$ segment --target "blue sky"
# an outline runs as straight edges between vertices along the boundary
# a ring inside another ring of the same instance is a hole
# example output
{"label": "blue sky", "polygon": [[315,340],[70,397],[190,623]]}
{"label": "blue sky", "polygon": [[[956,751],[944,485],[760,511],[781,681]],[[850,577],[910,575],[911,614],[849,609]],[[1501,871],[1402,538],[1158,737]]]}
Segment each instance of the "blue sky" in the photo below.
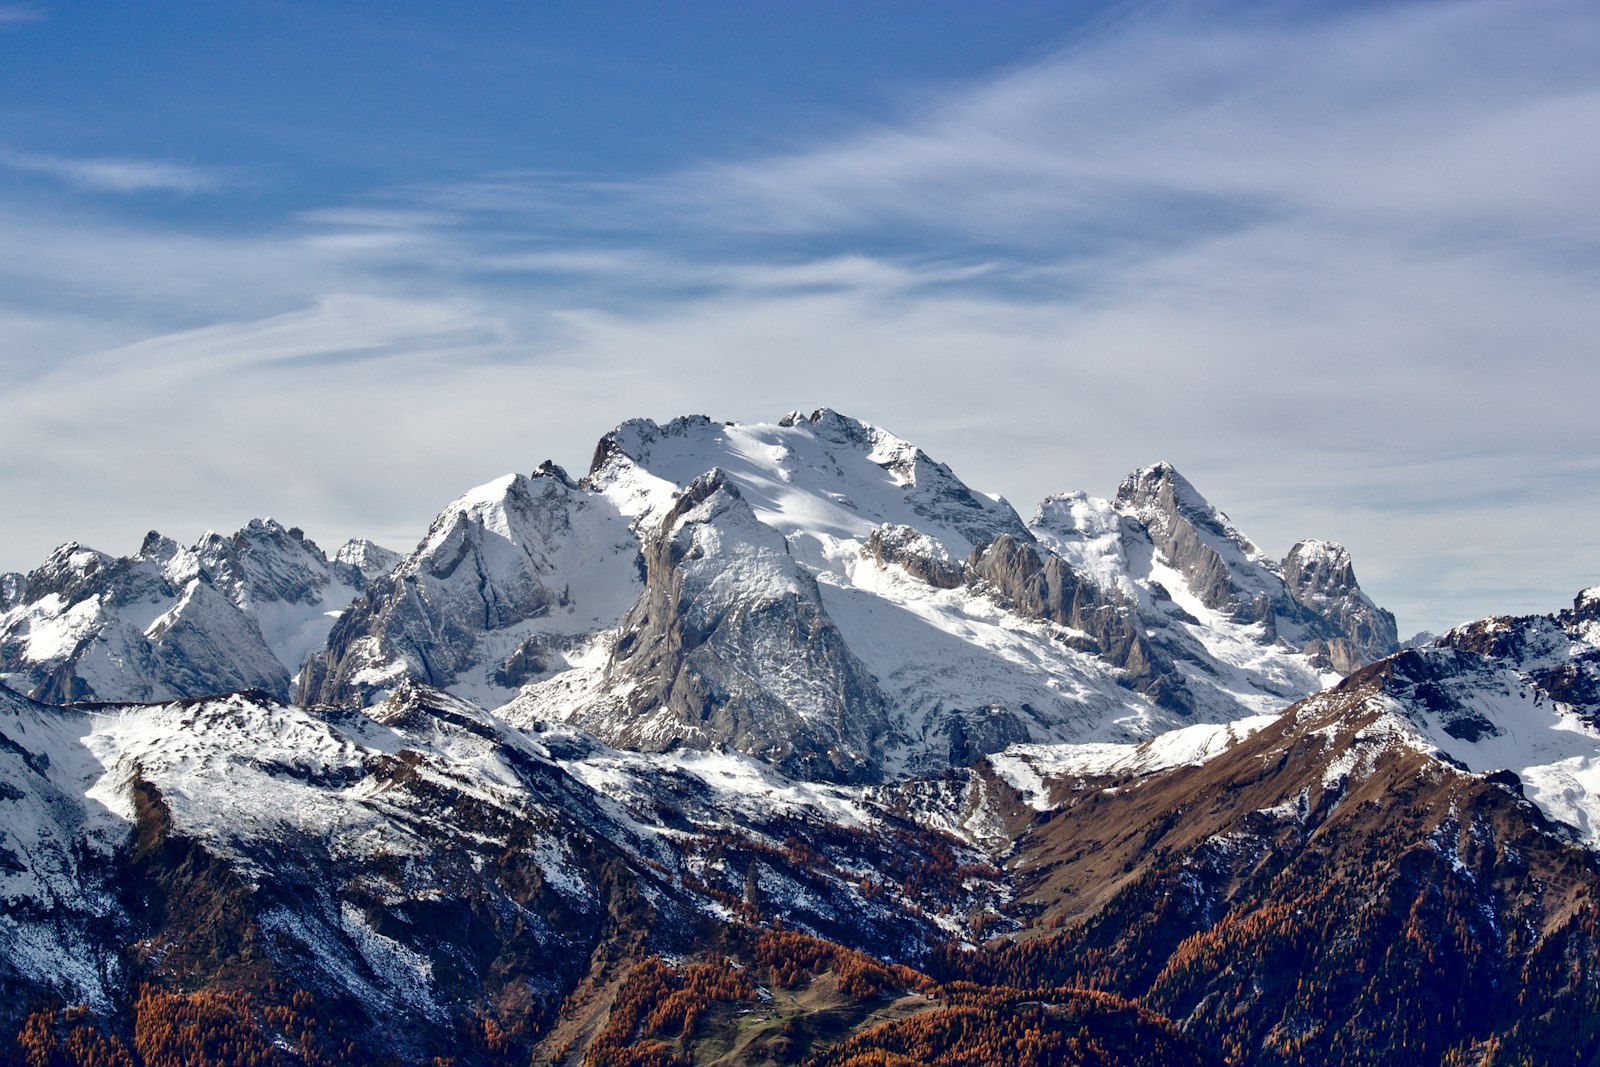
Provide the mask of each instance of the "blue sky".
{"label": "blue sky", "polygon": [[613,4],[91,3],[0,3],[0,419],[13,446],[0,461],[0,569],[27,569],[67,538],[126,553],[150,527],[186,539],[269,513],[332,546],[357,533],[406,549],[442,504],[469,486],[549,457],[581,470],[597,436],[624,418],[698,412],[751,422],[825,404],[891,428],[1027,513],[1047,491],[1110,493],[1129,468],[1168,458],[1273,554],[1306,535],[1343,540],[1368,588],[1412,629],[1503,611],[1552,610],[1600,579],[1600,464],[1592,428],[1600,381],[1600,9],[1585,3]]}

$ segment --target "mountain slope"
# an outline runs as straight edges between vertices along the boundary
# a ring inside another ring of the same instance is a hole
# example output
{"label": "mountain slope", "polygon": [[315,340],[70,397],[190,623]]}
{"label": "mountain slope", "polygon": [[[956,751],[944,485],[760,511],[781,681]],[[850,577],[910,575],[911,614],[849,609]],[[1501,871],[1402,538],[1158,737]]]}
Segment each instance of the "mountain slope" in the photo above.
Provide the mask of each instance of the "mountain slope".
{"label": "mountain slope", "polygon": [[[828,663],[857,661],[876,681],[886,707],[882,758],[873,773],[891,775],[961,764],[1013,741],[1143,737],[1191,720],[1222,721],[1268,710],[1315,690],[1334,676],[1321,650],[1308,655],[1226,615],[1202,622],[1178,609],[1153,575],[1162,562],[1138,518],[1117,514],[1114,552],[1079,550],[1080,540],[1043,521],[1030,530],[1005,503],[971,491],[944,465],[877,428],[822,408],[808,417],[793,413],[776,424],[734,425],[695,416],[661,426],[643,419],[624,424],[602,441],[584,486],[609,498],[646,544],[696,479],[713,469],[738,492],[757,522],[781,534],[789,556],[815,577],[822,610],[851,657],[827,656]],[[638,737],[614,712],[621,691],[649,690],[625,672],[614,653],[605,667],[540,684],[515,698],[516,716],[575,716],[613,739]],[[1275,587],[1285,612],[1331,636],[1338,626],[1293,600],[1275,568],[1252,562],[1251,580]],[[1369,606],[1345,568],[1346,585],[1324,582],[1328,604]],[[812,736],[806,723],[790,719],[781,729],[825,750],[837,743],[837,729]],[[649,615],[640,602],[618,631],[631,651],[633,622]],[[793,678],[796,668],[787,662],[758,668]],[[687,744],[743,743],[723,733]],[[834,683],[820,674],[807,682],[819,692]]]}
{"label": "mountain slope", "polygon": [[655,751],[724,743],[804,778],[847,779],[860,776],[876,764],[888,726],[884,699],[872,677],[850,652],[824,608],[815,578],[792,558],[786,537],[757,519],[738,489],[718,468],[688,484],[645,547],[646,588],[623,621],[602,680],[618,697],[617,705],[588,708],[575,720],[617,745]]}
{"label": "mountain slope", "polygon": [[335,620],[368,579],[361,567],[376,571],[387,559],[386,549],[354,543],[339,551],[361,557],[361,564],[328,558],[297,529],[287,529],[270,520],[255,520],[230,537],[209,532],[188,549],[152,531],[135,556],[118,558],[72,543],[57,549],[46,562],[19,582],[0,620],[0,682],[52,703],[86,700],[144,701],[213,694],[253,688],[288,697],[290,679],[310,653],[324,644]]}
{"label": "mountain slope", "polygon": [[372,584],[331,631],[326,650],[310,660],[298,679],[298,699],[305,703],[360,704],[379,699],[403,679],[412,678],[491,705],[501,703],[525,683],[566,669],[598,632],[612,629],[640,590],[639,544],[611,502],[572,483],[560,468],[547,464],[531,476],[509,475],[471,491],[442,510],[417,548],[386,577]]}
{"label": "mountain slope", "polygon": [[979,770],[994,822],[1009,818],[1019,834],[1006,866],[1018,880],[1011,914],[1033,925],[1033,938],[951,966],[993,982],[1089,984],[1135,998],[1242,1063],[1549,1062],[1552,1055],[1583,1063],[1600,1054],[1600,983],[1570,965],[1600,948],[1600,876],[1581,777],[1564,793],[1544,784],[1600,757],[1600,734],[1595,731],[1593,595],[1559,617],[1489,620],[1453,631],[1439,647],[1403,652],[1272,718],[1228,728],[1198,727],[1136,746],[1026,746],[989,759]]}
{"label": "mountain slope", "polygon": [[530,1042],[650,951],[682,953],[720,923],[772,919],[897,957],[914,959],[961,929],[960,919],[932,917],[934,901],[956,904],[958,917],[995,899],[994,876],[970,850],[851,793],[792,783],[747,756],[625,754],[571,729],[523,733],[464,701],[407,683],[366,712],[306,711],[255,693],[163,704],[56,709],[6,695],[0,723],[0,760],[7,770],[0,917],[9,936],[0,971],[13,1033],[25,1008],[58,997],[109,1013],[131,1008],[137,989],[229,991],[260,1007],[290,1012],[296,990],[312,994],[331,1040],[370,1045],[410,1060],[460,1046],[462,1031],[492,1019],[527,1057]]}
{"label": "mountain slope", "polygon": [[115,993],[127,979],[117,948],[128,934],[114,856],[128,844],[128,826],[86,796],[102,770],[81,743],[94,727],[88,713],[44,707],[0,687],[0,929],[5,950],[0,953],[0,988],[15,992],[52,990],[105,1012],[113,1006]]}

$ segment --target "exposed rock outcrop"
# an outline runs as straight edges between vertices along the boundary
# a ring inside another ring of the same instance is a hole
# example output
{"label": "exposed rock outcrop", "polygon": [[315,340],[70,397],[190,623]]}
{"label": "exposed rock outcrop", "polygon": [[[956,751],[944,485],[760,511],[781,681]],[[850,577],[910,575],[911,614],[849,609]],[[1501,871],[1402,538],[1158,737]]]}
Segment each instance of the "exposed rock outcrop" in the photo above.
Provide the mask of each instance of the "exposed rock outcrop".
{"label": "exposed rock outcrop", "polygon": [[414,552],[379,581],[341,617],[331,632],[326,650],[308,662],[297,683],[301,701],[329,704],[371,703],[409,677],[437,687],[459,686],[492,704],[508,698],[551,664],[539,652],[541,635],[570,636],[610,628],[636,594],[638,585],[637,548],[624,519],[604,497],[575,485],[550,464],[530,476],[510,475],[478,488],[445,507]]}
{"label": "exposed rock outcrop", "polygon": [[883,524],[871,533],[862,551],[880,566],[898,565],[910,575],[936,588],[949,589],[961,586],[964,580],[962,563],[951,558],[942,545],[912,527],[900,524]]}
{"label": "exposed rock outcrop", "polygon": [[1282,564],[1283,577],[1290,596],[1296,603],[1333,626],[1349,646],[1349,652],[1355,664],[1338,668],[1343,673],[1348,673],[1361,663],[1370,662],[1389,654],[1399,647],[1396,621],[1391,613],[1377,606],[1361,589],[1357,582],[1349,551],[1334,542],[1307,539],[1293,546]]}
{"label": "exposed rock outcrop", "polygon": [[1119,508],[1139,520],[1169,565],[1184,576],[1191,592],[1206,606],[1244,622],[1261,621],[1271,630],[1275,617],[1272,593],[1276,591],[1261,566],[1266,557],[1225,516],[1206,501],[1170,464],[1162,463],[1133,472],[1120,485],[1115,502]]}
{"label": "exposed rock outcrop", "polygon": [[873,777],[888,724],[886,702],[870,673],[855,659],[824,609],[815,579],[794,560],[782,535],[757,520],[737,487],[719,470],[692,481],[644,548],[646,587],[624,621],[605,673],[607,686],[621,693],[624,710],[601,708],[581,721],[611,743],[650,751],[727,746],[758,757],[792,774],[811,779],[852,780]]}
{"label": "exposed rock outcrop", "polygon": [[976,548],[965,564],[965,578],[970,586],[992,588],[1021,615],[1050,621],[1083,633],[1087,640],[1086,648],[1122,670],[1127,685],[1173,710],[1188,711],[1193,707],[1190,693],[1168,657],[1147,640],[1132,604],[1117,601],[1077,574],[1059,557],[1051,554],[1041,559],[1035,547],[1003,535],[990,544]]}
{"label": "exposed rock outcrop", "polygon": [[1192,595],[1204,606],[1237,623],[1260,625],[1263,644],[1281,640],[1305,653],[1316,666],[1346,674],[1399,648],[1395,620],[1359,589],[1348,550],[1333,542],[1307,539],[1295,545],[1281,564],[1269,558],[1169,464],[1163,463],[1135,471],[1120,485],[1115,506],[1146,533],[1167,566],[1178,572]]}
{"label": "exposed rock outcrop", "polygon": [[326,638],[334,613],[348,604],[365,579],[353,565],[327,558],[301,531],[268,520],[255,520],[231,536],[208,533],[189,549],[152,531],[134,556],[118,558],[74,543],[62,546],[22,582],[0,620],[0,674],[13,688],[46,701],[170,699],[252,688],[287,697],[292,673]]}

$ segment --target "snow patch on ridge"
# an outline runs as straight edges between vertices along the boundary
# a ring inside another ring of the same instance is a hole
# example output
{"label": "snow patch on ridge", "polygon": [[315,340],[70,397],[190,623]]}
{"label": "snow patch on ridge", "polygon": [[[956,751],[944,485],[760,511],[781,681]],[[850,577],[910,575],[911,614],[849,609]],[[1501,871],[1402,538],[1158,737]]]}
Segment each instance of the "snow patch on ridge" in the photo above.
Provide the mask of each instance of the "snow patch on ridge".
{"label": "snow patch on ridge", "polygon": [[1140,776],[1181,766],[1199,766],[1279,719],[1279,715],[1259,715],[1219,724],[1203,724],[1171,730],[1137,743],[1097,743],[1052,745],[1018,744],[987,758],[997,774],[1024,795],[1029,805],[1041,811],[1050,809],[1048,782],[1073,777]]}

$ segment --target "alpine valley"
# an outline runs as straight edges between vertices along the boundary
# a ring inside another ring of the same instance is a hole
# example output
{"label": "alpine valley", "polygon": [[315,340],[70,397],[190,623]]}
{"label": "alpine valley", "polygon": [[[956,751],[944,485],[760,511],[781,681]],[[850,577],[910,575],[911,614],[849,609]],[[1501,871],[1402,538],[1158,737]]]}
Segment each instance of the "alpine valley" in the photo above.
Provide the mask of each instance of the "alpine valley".
{"label": "alpine valley", "polygon": [[581,479],[551,463],[474,488],[444,508],[409,555],[354,540],[331,554],[270,518],[186,547],[153,531],[130,557],[67,543],[30,573],[0,580],[0,1061],[23,1064],[448,1064],[1189,1065],[1600,1064],[1600,587],[1555,616],[1488,618],[1402,648],[1394,618],[1361,590],[1344,547],[1308,539],[1272,559],[1166,463],[1133,471],[1107,500],[1075,492],[1046,499],[1027,518],[890,432],[826,409],[765,424],[630,420],[603,437]]}

